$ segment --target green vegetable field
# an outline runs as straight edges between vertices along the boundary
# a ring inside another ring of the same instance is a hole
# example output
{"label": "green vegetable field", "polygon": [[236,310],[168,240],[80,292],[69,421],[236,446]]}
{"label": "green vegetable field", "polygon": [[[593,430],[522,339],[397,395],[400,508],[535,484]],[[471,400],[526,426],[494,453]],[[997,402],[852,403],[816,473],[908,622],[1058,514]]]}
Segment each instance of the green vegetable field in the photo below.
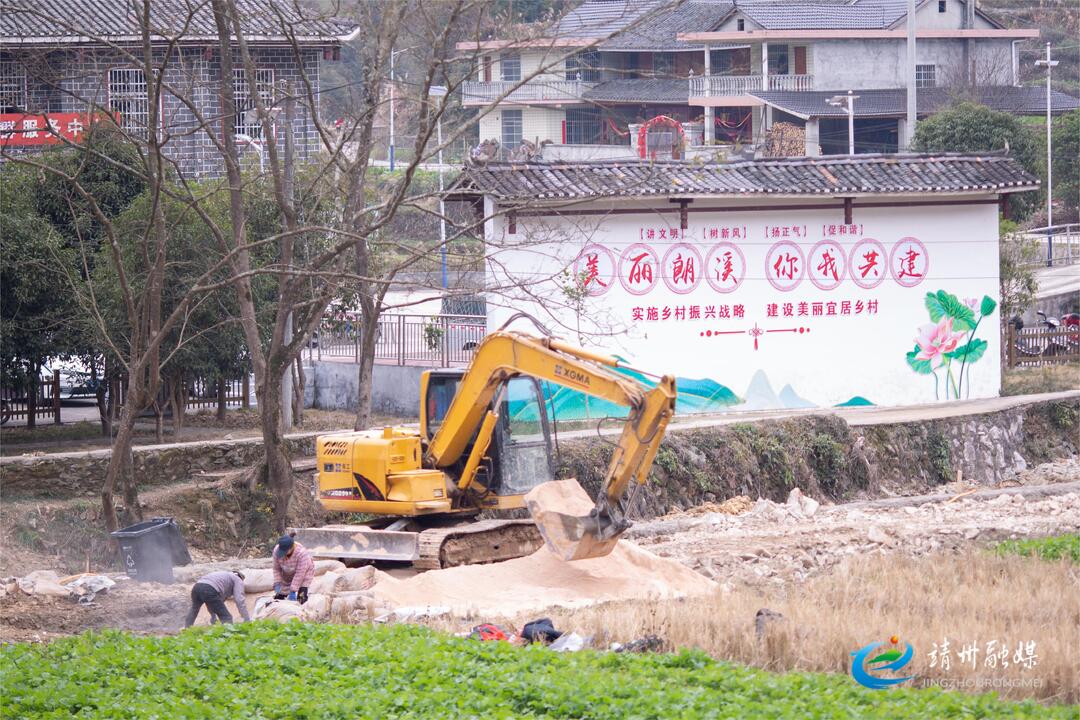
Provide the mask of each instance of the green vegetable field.
{"label": "green vegetable field", "polygon": [[377,627],[257,623],[188,631],[172,637],[137,637],[117,632],[90,633],[44,645],[9,645],[0,649],[0,681],[3,718],[136,718],[170,720],[216,718],[300,720],[318,718],[571,718],[583,719],[684,718],[1072,718],[1075,708],[1006,703],[990,697],[928,690],[866,691],[844,675],[790,673],[781,675],[717,662],[696,651],[670,655],[625,655],[587,651],[561,655],[540,647],[518,648],[502,643],[463,640],[413,626]]}
{"label": "green vegetable field", "polygon": [[996,545],[996,551],[999,555],[1016,554],[1024,556],[1034,556],[1044,560],[1055,561],[1065,558],[1074,563],[1080,564],[1080,533],[1068,533],[1051,537],[1004,541]]}

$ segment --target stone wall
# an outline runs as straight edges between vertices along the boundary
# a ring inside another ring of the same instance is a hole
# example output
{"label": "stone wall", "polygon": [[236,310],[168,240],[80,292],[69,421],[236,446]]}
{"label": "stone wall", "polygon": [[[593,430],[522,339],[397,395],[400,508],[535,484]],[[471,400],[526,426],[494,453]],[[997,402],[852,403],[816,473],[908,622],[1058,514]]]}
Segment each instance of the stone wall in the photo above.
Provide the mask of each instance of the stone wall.
{"label": "stone wall", "polygon": [[[1072,397],[1023,405],[998,412],[892,424],[851,425],[836,415],[812,415],[788,419],[736,423],[693,429],[670,428],[656,456],[649,483],[642,490],[637,510],[647,517],[741,494],[783,502],[792,488],[799,487],[809,496],[838,502],[874,498],[886,494],[918,494],[961,478],[968,483],[992,486],[1008,480],[1029,466],[1059,458],[1076,456],[1080,450],[1080,398]],[[592,495],[598,491],[611,453],[613,438],[562,440],[560,477],[576,477]]]}
{"label": "stone wall", "polygon": [[[6,499],[17,497],[57,497],[68,498],[81,495],[91,496],[99,494],[112,451],[102,450],[0,458],[0,494]],[[253,466],[263,458],[263,447],[261,437],[243,439],[142,446],[134,447],[134,471],[141,487],[169,484],[185,481],[200,473]],[[290,454],[294,457],[314,456],[316,432],[286,436]]]}

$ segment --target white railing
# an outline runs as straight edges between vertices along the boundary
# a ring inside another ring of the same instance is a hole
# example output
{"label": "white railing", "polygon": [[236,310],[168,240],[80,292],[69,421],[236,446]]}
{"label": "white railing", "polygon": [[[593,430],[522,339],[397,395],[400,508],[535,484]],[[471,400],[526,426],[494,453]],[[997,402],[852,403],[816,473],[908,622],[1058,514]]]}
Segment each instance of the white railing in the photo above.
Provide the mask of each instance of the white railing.
{"label": "white railing", "polygon": [[1023,232],[1026,237],[1042,244],[1042,251],[1039,258],[1028,264],[1034,267],[1052,267],[1080,263],[1080,224],[1063,224],[1048,227],[1034,228]]}
{"label": "white railing", "polygon": [[[712,96],[730,96],[763,90],[762,75],[711,75],[690,78],[690,93],[691,97]],[[768,79],[768,90],[805,91],[813,89],[813,75],[770,75]]]}
{"label": "white railing", "polygon": [[593,87],[596,83],[573,80],[549,79],[535,79],[522,84],[516,81],[466,82],[462,84],[462,101],[464,105],[488,104],[508,93],[506,100],[517,102],[565,102],[579,100],[585,92]]}
{"label": "white railing", "polygon": [[774,75],[769,77],[769,90],[796,91],[808,91],[813,89],[813,75]]}
{"label": "white railing", "polygon": [[[420,365],[432,367],[446,367],[464,365],[470,362],[474,351],[487,333],[485,316],[401,314],[385,313],[379,317],[375,341],[375,361],[381,364]],[[309,344],[309,357],[313,360],[350,360],[359,363],[362,339],[359,318],[353,314],[344,315],[329,313]]]}

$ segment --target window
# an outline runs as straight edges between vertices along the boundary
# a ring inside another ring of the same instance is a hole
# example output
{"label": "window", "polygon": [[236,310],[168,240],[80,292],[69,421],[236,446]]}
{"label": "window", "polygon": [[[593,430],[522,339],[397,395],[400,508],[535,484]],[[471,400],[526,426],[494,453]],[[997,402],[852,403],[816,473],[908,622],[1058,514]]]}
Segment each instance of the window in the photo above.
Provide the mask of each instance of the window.
{"label": "window", "polygon": [[138,136],[145,137],[149,121],[149,108],[148,89],[145,74],[142,69],[128,68],[110,69],[108,74],[109,110],[118,115],[117,122],[122,129]]}
{"label": "window", "polygon": [[566,114],[566,144],[602,144],[602,121],[600,113],[597,109],[567,109]]}
{"label": "window", "polygon": [[936,65],[930,64],[925,64],[921,65],[917,64],[915,68],[915,72],[916,88],[936,87]]}
{"label": "window", "polygon": [[674,76],[675,72],[675,60],[674,53],[666,52],[656,52],[652,54],[653,70],[653,76],[657,78],[669,78]]}
{"label": "window", "polygon": [[1,61],[0,66],[0,113],[10,113],[26,111],[27,106],[26,76],[24,65],[11,61]]}
{"label": "window", "polygon": [[743,19],[738,19],[737,22],[737,30],[740,31],[744,31],[745,29],[745,20]]}
{"label": "window", "polygon": [[789,74],[788,45],[776,45],[770,44],[768,47],[768,66],[770,75],[785,75]]}
{"label": "window", "polygon": [[521,143],[523,136],[523,123],[521,110],[503,110],[501,114],[501,144],[505,151],[517,148]]}
{"label": "window", "polygon": [[574,54],[566,60],[566,80],[579,80],[585,82],[599,82],[601,78],[601,62],[599,53],[591,51]]}
{"label": "window", "polygon": [[[257,112],[245,71],[241,68],[234,68],[233,82],[235,110],[235,132],[256,139],[262,138],[262,124]],[[256,69],[256,87],[264,108],[268,108],[273,102],[273,88],[274,84],[273,69]]]}
{"label": "window", "polygon": [[938,13],[947,13],[947,0],[939,0],[938,5]]}
{"label": "window", "polygon": [[516,53],[503,53],[500,57],[500,64],[501,80],[518,82],[522,79],[521,68],[521,62],[520,55]]}

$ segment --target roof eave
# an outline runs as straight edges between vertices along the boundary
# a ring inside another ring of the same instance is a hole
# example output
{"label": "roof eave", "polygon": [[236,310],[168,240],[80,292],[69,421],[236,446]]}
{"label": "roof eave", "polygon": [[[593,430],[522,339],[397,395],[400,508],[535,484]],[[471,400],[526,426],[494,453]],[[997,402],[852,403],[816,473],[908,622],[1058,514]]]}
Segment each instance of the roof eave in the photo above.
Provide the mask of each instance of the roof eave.
{"label": "roof eave", "polygon": [[[923,197],[929,193],[936,196],[956,196],[969,197],[1006,194],[1039,190],[1040,182],[1016,185],[963,189],[947,189],[943,190],[920,188],[870,191],[852,188],[840,188],[812,193],[795,193],[760,191],[749,191],[730,193],[695,193],[691,192],[606,194],[567,196],[509,196],[476,189],[468,192],[490,197],[498,204],[523,204],[529,207],[545,207],[556,208],[568,205],[580,205],[587,202],[620,201],[637,201],[655,199],[667,199],[675,197],[691,200],[745,200],[750,198],[813,201],[825,198],[844,199],[895,197]],[[650,212],[648,208],[641,212]]]}
{"label": "roof eave", "polygon": [[[71,35],[69,36],[24,36],[16,38],[0,38],[0,48],[13,47],[27,47],[31,46],[48,48],[60,45],[84,45],[88,44],[103,45],[109,43],[120,44],[141,43],[143,39],[139,35],[81,36]],[[358,26],[351,34],[344,36],[315,35],[311,36],[265,36],[257,35],[245,36],[246,42],[261,43],[288,44],[294,42],[306,45],[334,45],[349,41],[357,36],[360,30]],[[219,38],[215,35],[185,35],[178,39],[161,36],[151,36],[151,42],[164,44],[174,41],[181,45],[211,42],[218,42]]]}

